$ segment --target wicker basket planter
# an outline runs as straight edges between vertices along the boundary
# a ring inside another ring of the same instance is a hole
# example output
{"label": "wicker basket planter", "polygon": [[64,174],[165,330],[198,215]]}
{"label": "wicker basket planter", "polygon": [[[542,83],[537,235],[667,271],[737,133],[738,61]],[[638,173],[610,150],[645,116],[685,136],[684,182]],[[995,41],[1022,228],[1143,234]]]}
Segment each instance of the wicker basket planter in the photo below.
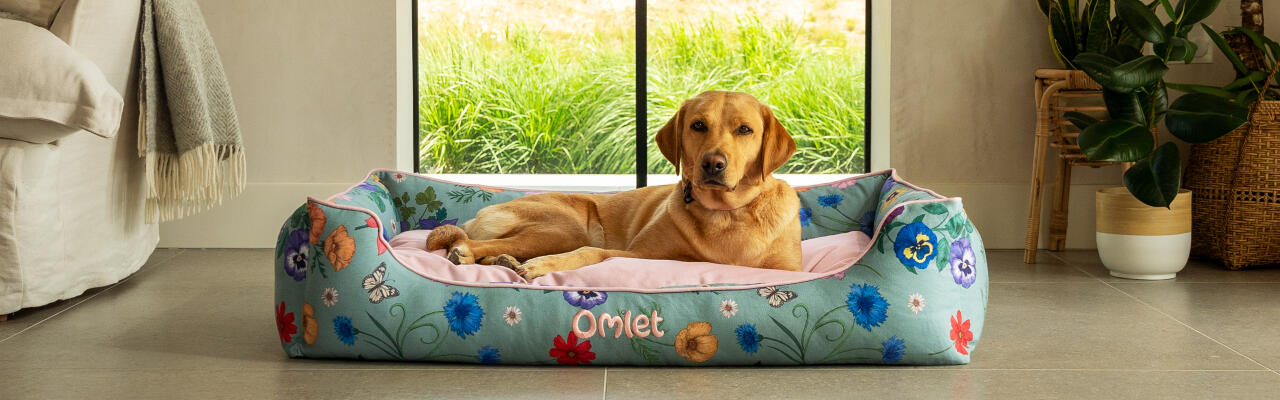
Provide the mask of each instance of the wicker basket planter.
{"label": "wicker basket planter", "polygon": [[1193,192],[1192,254],[1221,260],[1229,269],[1280,263],[1280,101],[1260,101],[1253,112],[1250,123],[1213,142],[1191,146],[1190,164],[1185,177],[1184,186]]}

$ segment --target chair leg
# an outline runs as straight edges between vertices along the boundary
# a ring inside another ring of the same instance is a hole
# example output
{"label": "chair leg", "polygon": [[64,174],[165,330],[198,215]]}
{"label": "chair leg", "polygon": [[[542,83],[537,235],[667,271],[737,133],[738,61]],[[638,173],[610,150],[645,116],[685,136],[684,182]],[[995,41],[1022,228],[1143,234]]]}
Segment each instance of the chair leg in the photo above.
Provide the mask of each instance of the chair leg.
{"label": "chair leg", "polygon": [[1032,264],[1036,263],[1036,258],[1039,241],[1040,219],[1044,165],[1048,144],[1048,132],[1041,132],[1036,132],[1032,171],[1032,178],[1030,188],[1030,204],[1026,230],[1026,238],[1024,250],[1024,263]]}
{"label": "chair leg", "polygon": [[1057,163],[1058,171],[1050,223],[1050,233],[1048,247],[1049,251],[1064,251],[1068,224],[1068,210],[1070,191],[1071,170],[1072,166],[1066,160],[1059,158]]}

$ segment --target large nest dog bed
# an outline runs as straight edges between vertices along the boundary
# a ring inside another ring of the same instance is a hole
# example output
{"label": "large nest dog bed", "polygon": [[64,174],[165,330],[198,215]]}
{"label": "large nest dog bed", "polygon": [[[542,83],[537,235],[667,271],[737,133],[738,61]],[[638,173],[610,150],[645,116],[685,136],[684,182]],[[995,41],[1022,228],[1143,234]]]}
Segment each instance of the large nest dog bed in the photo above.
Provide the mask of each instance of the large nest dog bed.
{"label": "large nest dog bed", "polygon": [[283,348],[290,357],[522,364],[737,365],[866,364],[965,364],[979,341],[985,312],[988,279],[982,241],[956,198],[947,198],[904,182],[888,170],[826,184],[798,188],[803,235],[804,271],[791,272],[702,263],[616,258],[573,271],[557,272],[526,282],[505,267],[451,264],[442,253],[425,251],[425,235],[434,227],[468,221],[481,208],[535,192],[452,183],[408,173],[376,169],[362,182],[328,200],[310,199],[290,216],[280,231],[275,257],[275,315]]}

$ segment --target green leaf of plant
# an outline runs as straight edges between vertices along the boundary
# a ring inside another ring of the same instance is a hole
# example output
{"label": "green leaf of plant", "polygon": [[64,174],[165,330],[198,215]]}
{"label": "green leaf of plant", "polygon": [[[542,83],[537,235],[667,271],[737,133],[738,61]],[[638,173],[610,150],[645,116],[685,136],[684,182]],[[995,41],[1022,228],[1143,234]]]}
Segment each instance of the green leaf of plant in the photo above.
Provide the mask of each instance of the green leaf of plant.
{"label": "green leaf of plant", "polygon": [[1181,181],[1181,163],[1177,146],[1172,142],[1167,142],[1152,153],[1151,157],[1145,158],[1135,163],[1124,175],[1124,184],[1134,196],[1145,204],[1156,207],[1168,207],[1176,195]]}
{"label": "green leaf of plant", "polygon": [[1114,70],[1122,63],[1112,58],[1101,54],[1089,52],[1085,52],[1072,59],[1073,63],[1087,74],[1098,83],[1104,87],[1110,87],[1113,83],[1113,78]]}
{"label": "green leaf of plant", "polygon": [[1174,9],[1168,0],[1159,0],[1163,8],[1170,19],[1174,19],[1176,15]]}
{"label": "green leaf of plant", "polygon": [[1146,5],[1137,0],[1114,0],[1117,15],[1122,19],[1129,28],[1136,34],[1147,41],[1154,43],[1162,43],[1166,41],[1167,37],[1162,25],[1157,18]]}
{"label": "green leaf of plant", "polygon": [[1231,92],[1218,87],[1205,85],[1188,84],[1166,83],[1169,88],[1187,93],[1195,93],[1206,94],[1230,100],[1235,98],[1235,94]]}
{"label": "green leaf of plant", "polygon": [[1175,13],[1178,17],[1174,19],[1181,25],[1192,25],[1198,23],[1211,15],[1218,6],[1221,0],[1180,0],[1176,8]]}
{"label": "green leaf of plant", "polygon": [[1241,74],[1246,74],[1250,72],[1244,64],[1237,53],[1233,50],[1225,39],[1217,32],[1204,23],[1200,25],[1214,43],[1224,55]]}
{"label": "green leaf of plant", "polygon": [[1159,81],[1169,69],[1159,57],[1153,56],[1144,56],[1137,59],[1123,63],[1113,69],[1113,86],[1107,87],[1119,91],[1130,91],[1151,85]]}
{"label": "green leaf of plant", "polygon": [[1169,106],[1167,89],[1162,85],[1157,85],[1155,91],[1151,93],[1139,93],[1139,100],[1143,105],[1147,107],[1147,117],[1149,121],[1149,125],[1156,126],[1165,115]]}
{"label": "green leaf of plant", "polygon": [[1144,55],[1139,51],[1132,47],[1125,45],[1117,45],[1111,47],[1106,53],[1107,56],[1121,63],[1127,62],[1141,57]]}
{"label": "green leaf of plant", "polygon": [[1225,100],[1219,97],[1203,94],[1189,94],[1181,97],[1173,103],[1167,115],[1166,125],[1172,134],[1182,140],[1192,143],[1204,143],[1218,138],[1241,126],[1248,121],[1249,109],[1242,105]]}
{"label": "green leaf of plant", "polygon": [[1079,112],[1074,111],[1064,112],[1063,117],[1079,129],[1084,130],[1089,126],[1100,122],[1099,120],[1089,115]]}
{"label": "green leaf of plant", "polygon": [[930,214],[938,215],[947,214],[947,208],[941,204],[937,203],[928,203],[923,206],[923,209]]}
{"label": "green leaf of plant", "polygon": [[1109,49],[1113,38],[1110,26],[1110,1],[1099,1],[1095,0],[1090,4],[1088,24],[1087,26],[1088,30],[1086,38],[1086,51],[1101,53],[1106,53]]}
{"label": "green leaf of plant", "polygon": [[1194,44],[1184,39],[1176,37],[1170,37],[1167,42],[1159,44],[1153,44],[1153,52],[1159,56],[1163,56],[1167,54],[1169,60],[1183,60],[1189,64],[1188,53],[1193,57],[1195,53],[1191,48]]}
{"label": "green leaf of plant", "polygon": [[1260,90],[1265,81],[1269,76],[1268,72],[1262,71],[1252,71],[1244,76],[1222,87],[1222,89],[1229,91],[1245,88]]}
{"label": "green leaf of plant", "polygon": [[1080,134],[1078,143],[1084,153],[1090,160],[1099,161],[1120,161],[1129,162],[1141,159],[1150,153],[1154,145],[1154,140],[1149,130],[1144,126],[1130,121],[1120,120],[1109,120],[1091,126]]}
{"label": "green leaf of plant", "polygon": [[1142,125],[1146,125],[1146,119],[1142,104],[1139,99],[1137,93],[1123,93],[1107,89],[1103,89],[1103,96],[1109,115],[1112,120],[1127,120]]}
{"label": "green leaf of plant", "polygon": [[1053,41],[1055,52],[1060,53],[1065,67],[1072,68],[1072,61],[1078,54],[1078,46],[1075,35],[1070,27],[1068,18],[1059,6],[1051,6],[1049,21],[1049,31],[1051,40]]}

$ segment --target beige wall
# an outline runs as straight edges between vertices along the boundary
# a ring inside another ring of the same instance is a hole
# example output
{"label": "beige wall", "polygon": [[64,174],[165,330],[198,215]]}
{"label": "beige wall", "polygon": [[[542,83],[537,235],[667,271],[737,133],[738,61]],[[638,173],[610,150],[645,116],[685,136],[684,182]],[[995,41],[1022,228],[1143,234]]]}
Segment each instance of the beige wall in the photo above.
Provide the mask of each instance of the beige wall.
{"label": "beige wall", "polygon": [[[249,185],[245,193],[220,208],[161,226],[161,247],[273,247],[278,224],[308,195],[322,197],[342,190],[372,167],[411,168],[408,122],[407,35],[408,0],[199,0],[221,54],[236,100],[249,157]],[[890,8],[889,67],[876,69],[878,75],[888,69],[889,105],[888,128],[890,164],[908,179],[946,194],[965,197],[967,208],[991,248],[1021,248],[1025,222],[1033,138],[1032,71],[1057,65],[1049,50],[1044,20],[1032,1],[879,0],[878,13]],[[1117,168],[1075,171],[1068,247],[1093,248],[1093,190],[1120,182]],[[1232,74],[1220,54],[1213,65],[1175,65],[1169,77],[1182,82],[1225,83]],[[1238,0],[1226,0],[1209,23],[1220,26],[1238,23]],[[1272,7],[1272,36],[1280,31],[1280,7]]]}
{"label": "beige wall", "polygon": [[407,0],[199,0],[200,5],[227,72],[239,116],[248,158],[248,185],[244,194],[216,209],[161,226],[161,247],[274,247],[275,234],[284,218],[308,196],[326,197],[343,189],[374,167],[393,167],[406,160],[397,159],[398,129],[408,123],[397,114],[397,96],[409,91],[397,82],[397,45],[410,34],[397,35],[397,9],[407,9]]}
{"label": "beige wall", "polygon": [[[1059,67],[1049,48],[1045,21],[1033,0],[986,0],[979,2],[944,0],[913,0],[892,2],[891,117],[891,163],[907,179],[948,194],[965,197],[965,205],[990,248],[1021,248],[1027,214],[1034,130],[1033,71],[1038,68]],[[1074,169],[1067,247],[1093,248],[1093,191],[1101,187],[1121,184],[1118,167]],[[1215,64],[1172,65],[1169,79],[1174,82],[1224,84],[1232,79],[1231,67],[1215,49]],[[1238,0],[1223,1],[1217,13],[1206,22],[1213,26],[1239,25]],[[1273,21],[1272,26],[1280,29],[1280,8],[1272,7]],[[1055,184],[1053,165],[1046,172],[1046,185]],[[1043,216],[1047,222],[1049,203],[1046,198]]]}

